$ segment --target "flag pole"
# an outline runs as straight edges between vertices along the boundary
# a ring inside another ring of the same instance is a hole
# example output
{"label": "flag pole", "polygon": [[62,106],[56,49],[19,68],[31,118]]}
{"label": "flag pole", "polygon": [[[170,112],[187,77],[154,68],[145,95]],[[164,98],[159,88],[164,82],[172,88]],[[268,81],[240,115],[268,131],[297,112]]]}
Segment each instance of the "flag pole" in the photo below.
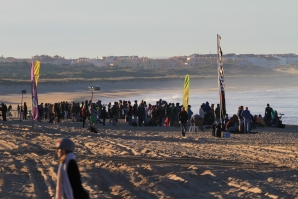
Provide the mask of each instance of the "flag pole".
{"label": "flag pole", "polygon": [[[220,37],[218,33],[217,36],[217,64],[218,80],[218,84],[219,98],[220,96],[221,89],[220,86],[220,79],[219,81],[220,77],[219,70],[220,70],[219,63],[219,37]],[[221,119],[222,113],[221,115],[222,111],[222,105],[220,102],[220,122],[222,121],[222,117]]]}

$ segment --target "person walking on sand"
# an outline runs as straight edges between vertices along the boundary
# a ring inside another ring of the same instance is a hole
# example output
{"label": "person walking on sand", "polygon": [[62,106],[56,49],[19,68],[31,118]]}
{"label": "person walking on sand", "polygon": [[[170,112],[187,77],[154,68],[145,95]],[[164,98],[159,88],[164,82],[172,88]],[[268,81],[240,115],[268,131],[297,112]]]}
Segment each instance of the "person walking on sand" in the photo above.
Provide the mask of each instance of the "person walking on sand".
{"label": "person walking on sand", "polygon": [[60,164],[58,169],[57,178],[56,192],[55,199],[88,199],[89,195],[82,186],[81,177],[75,157],[74,153],[75,145],[70,139],[66,138],[62,138],[57,141],[56,146],[56,151],[59,161]]}
{"label": "person walking on sand", "polygon": [[185,107],[182,107],[182,108],[178,115],[179,120],[181,124],[181,128],[182,136],[184,137],[186,132],[187,126],[188,114],[185,110]]}

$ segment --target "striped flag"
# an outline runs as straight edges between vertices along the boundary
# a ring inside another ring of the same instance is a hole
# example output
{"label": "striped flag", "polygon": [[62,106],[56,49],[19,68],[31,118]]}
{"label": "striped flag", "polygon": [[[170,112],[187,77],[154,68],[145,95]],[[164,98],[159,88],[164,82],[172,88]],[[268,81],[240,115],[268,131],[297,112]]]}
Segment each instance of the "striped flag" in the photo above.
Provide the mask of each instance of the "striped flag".
{"label": "striped flag", "polygon": [[37,87],[40,74],[40,62],[36,60],[34,64],[34,74],[35,78],[36,86]]}
{"label": "striped flag", "polygon": [[183,103],[183,107],[185,107],[185,110],[188,111],[189,95],[189,94],[190,78],[188,74],[185,76],[184,84],[184,88]]}
{"label": "striped flag", "polygon": [[34,71],[34,65],[32,61],[31,72],[31,84],[32,100],[32,119],[34,120],[38,120],[39,114],[38,109],[38,105],[37,90]]}
{"label": "striped flag", "polygon": [[224,73],[223,64],[221,45],[220,47],[221,36],[218,33],[217,36],[217,55],[218,73],[218,81],[219,87],[220,105],[220,118],[225,118],[226,116],[226,107],[225,94],[225,90]]}

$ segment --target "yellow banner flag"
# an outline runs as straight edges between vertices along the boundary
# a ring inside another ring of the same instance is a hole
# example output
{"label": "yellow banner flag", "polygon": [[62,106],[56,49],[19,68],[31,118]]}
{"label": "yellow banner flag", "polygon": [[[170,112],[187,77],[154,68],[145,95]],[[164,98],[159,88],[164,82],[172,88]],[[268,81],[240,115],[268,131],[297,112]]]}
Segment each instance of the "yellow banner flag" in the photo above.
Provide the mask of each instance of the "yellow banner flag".
{"label": "yellow banner flag", "polygon": [[188,112],[188,106],[189,98],[189,94],[190,78],[188,74],[185,76],[184,85],[184,89],[183,102],[183,106],[184,106],[186,111]]}
{"label": "yellow banner flag", "polygon": [[36,60],[34,64],[34,73],[36,85],[37,87],[38,83],[38,82],[40,74],[40,62]]}

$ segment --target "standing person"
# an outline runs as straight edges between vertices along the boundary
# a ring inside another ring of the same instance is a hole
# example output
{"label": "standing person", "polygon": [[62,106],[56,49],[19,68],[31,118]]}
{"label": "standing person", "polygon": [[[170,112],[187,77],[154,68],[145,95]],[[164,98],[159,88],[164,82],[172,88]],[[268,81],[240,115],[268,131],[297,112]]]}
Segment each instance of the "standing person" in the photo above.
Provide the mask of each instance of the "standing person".
{"label": "standing person", "polygon": [[267,107],[265,109],[265,114],[266,122],[268,126],[271,126],[271,113],[273,109],[271,108],[269,104],[267,104]]}
{"label": "standing person", "polygon": [[[21,111],[21,108],[18,104],[17,109],[17,116],[21,116],[20,115]],[[19,117],[19,118],[20,118],[21,117]]]}
{"label": "standing person", "polygon": [[242,116],[244,120],[244,128],[243,126],[244,130],[244,133],[250,133],[250,129],[251,117],[250,110],[249,112],[248,107],[246,107],[246,109],[242,111],[241,117]]}
{"label": "standing person", "polygon": [[239,132],[242,132],[243,128],[243,117],[242,116],[243,106],[239,106],[238,109],[237,115],[239,123],[239,127],[238,128]]}
{"label": "standing person", "polygon": [[83,122],[83,128],[84,128],[87,116],[87,107],[85,104],[81,110],[81,115]]}
{"label": "standing person", "polygon": [[170,103],[171,105],[169,109],[170,115],[169,113],[170,117],[170,126],[174,126],[175,117],[175,113],[176,109],[175,108],[174,103]]}
{"label": "standing person", "polygon": [[101,114],[103,121],[102,122],[103,126],[105,126],[105,122],[107,117],[107,113],[105,105],[102,109]]}
{"label": "standing person", "polygon": [[193,114],[193,111],[191,109],[191,105],[188,105],[188,125],[190,125],[190,120]]}
{"label": "standing person", "polygon": [[211,104],[211,108],[210,115],[209,124],[213,124],[215,120],[215,115],[214,104]]}
{"label": "standing person", "polygon": [[181,128],[182,136],[184,137],[186,132],[187,126],[188,115],[186,111],[185,112],[185,107],[182,107],[182,110],[179,112],[178,117],[181,124]]}
{"label": "standing person", "polygon": [[90,126],[95,126],[96,120],[96,108],[94,103],[93,102],[90,106]]}
{"label": "standing person", "polygon": [[131,103],[132,102],[128,101],[128,109],[127,114],[129,126],[132,126],[132,108]]}
{"label": "standing person", "polygon": [[133,105],[132,112],[134,120],[134,123],[138,123],[137,122],[138,117],[137,119],[138,111],[138,109],[137,100],[133,101],[136,103]]}
{"label": "standing person", "polygon": [[220,121],[220,117],[221,119],[220,114],[220,107],[218,103],[217,106],[215,110],[215,115],[217,123],[221,122]]}
{"label": "standing person", "polygon": [[203,104],[202,104],[199,110],[199,114],[200,116],[203,120],[202,122],[204,126],[204,119],[205,114],[204,110],[203,110],[205,105]]}
{"label": "standing person", "polygon": [[144,117],[145,113],[145,109],[143,103],[141,103],[138,108],[138,118],[139,126],[143,126]]}
{"label": "standing person", "polygon": [[23,112],[23,120],[27,120],[27,116],[28,112],[26,103],[25,101],[22,108]]}
{"label": "standing person", "polygon": [[2,104],[2,108],[1,109],[3,121],[8,121],[6,119],[7,107],[3,102]]}
{"label": "standing person", "polygon": [[209,124],[211,113],[211,107],[209,106],[209,102],[207,101],[203,109],[205,113],[204,118],[204,125],[211,125]]}
{"label": "standing person", "polygon": [[64,119],[67,120],[68,119],[69,109],[70,111],[69,106],[68,102],[67,101],[64,105]]}
{"label": "standing person", "polygon": [[58,140],[56,144],[56,152],[59,159],[59,163],[60,163],[58,170],[57,177],[56,194],[55,198],[58,199],[88,199],[90,195],[86,192],[82,186],[81,177],[75,157],[74,153],[75,145],[70,139],[66,138],[61,138],[63,139]]}
{"label": "standing person", "polygon": [[97,108],[97,119],[99,123],[102,123],[100,119],[101,119],[101,115],[103,106],[102,107],[101,100],[98,100],[96,108]]}

